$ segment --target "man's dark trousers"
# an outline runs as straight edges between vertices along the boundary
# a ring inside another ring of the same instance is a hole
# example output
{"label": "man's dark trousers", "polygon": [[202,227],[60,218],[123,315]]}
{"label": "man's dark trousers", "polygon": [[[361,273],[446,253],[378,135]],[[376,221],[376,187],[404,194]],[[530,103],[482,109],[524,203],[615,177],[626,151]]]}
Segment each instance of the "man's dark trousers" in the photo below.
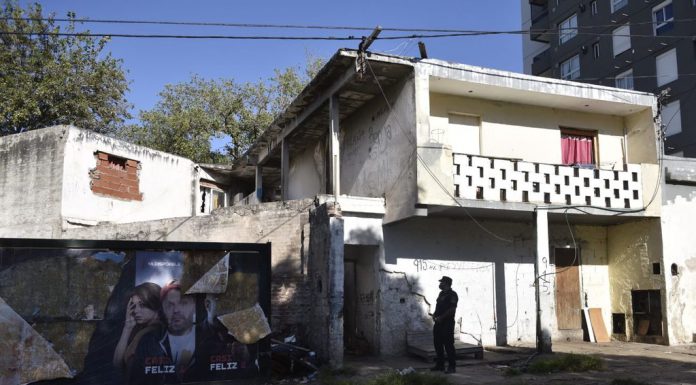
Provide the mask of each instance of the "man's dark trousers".
{"label": "man's dark trousers", "polygon": [[437,357],[436,362],[437,367],[444,368],[444,354],[446,350],[448,361],[448,367],[453,369],[456,365],[454,342],[454,328],[455,322],[453,318],[451,319],[443,320],[435,323],[433,330],[434,345]]}

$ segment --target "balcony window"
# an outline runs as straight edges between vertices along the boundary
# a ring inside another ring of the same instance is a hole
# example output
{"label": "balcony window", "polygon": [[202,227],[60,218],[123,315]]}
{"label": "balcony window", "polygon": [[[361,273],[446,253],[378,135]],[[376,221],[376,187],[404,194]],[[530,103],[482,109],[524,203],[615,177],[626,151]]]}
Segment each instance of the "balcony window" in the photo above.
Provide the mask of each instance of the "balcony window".
{"label": "balcony window", "polygon": [[674,24],[674,20],[672,4],[671,0],[664,2],[654,8],[652,12],[654,33],[656,36],[665,34],[667,32],[673,29]]}
{"label": "balcony window", "polygon": [[563,21],[558,25],[559,35],[559,43],[562,44],[566,42],[571,39],[577,35],[577,16],[578,15],[574,14]]}
{"label": "balcony window", "polygon": [[576,55],[562,62],[561,62],[560,66],[561,78],[567,80],[571,80],[576,79],[580,77],[580,66],[579,55]]}
{"label": "balcony window", "polygon": [[611,0],[611,12],[613,13],[620,9],[624,7],[628,4],[628,0]]}
{"label": "balcony window", "polygon": [[600,43],[598,42],[596,42],[592,44],[593,56],[594,59],[598,59],[600,56]]}
{"label": "balcony window", "polygon": [[634,89],[633,78],[633,72],[631,68],[629,70],[617,75],[615,78],[615,87],[625,89]]}
{"label": "balcony window", "polygon": [[612,34],[613,50],[614,57],[615,57],[631,48],[630,28],[631,27],[627,24],[613,30]]}
{"label": "balcony window", "polygon": [[580,130],[564,129],[561,132],[561,141],[562,163],[565,165],[594,165],[596,157],[595,152],[596,134]]}
{"label": "balcony window", "polygon": [[[591,2],[591,14],[594,15],[598,15],[598,10],[597,1],[595,0]],[[695,1],[696,1],[696,0],[692,0]]]}

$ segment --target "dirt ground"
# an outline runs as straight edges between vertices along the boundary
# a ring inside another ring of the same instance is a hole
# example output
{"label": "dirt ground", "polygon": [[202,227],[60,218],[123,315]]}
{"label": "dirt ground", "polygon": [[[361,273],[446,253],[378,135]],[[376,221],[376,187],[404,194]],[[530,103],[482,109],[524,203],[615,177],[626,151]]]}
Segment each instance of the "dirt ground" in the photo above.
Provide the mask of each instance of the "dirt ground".
{"label": "dirt ground", "polygon": [[[589,354],[602,358],[605,364],[605,370],[579,373],[559,373],[544,375],[523,374],[512,376],[506,375],[510,367],[518,367],[531,359],[536,360],[546,358],[546,356],[533,356],[535,350],[529,346],[487,349],[482,360],[472,358],[458,360],[457,373],[447,375],[452,384],[507,384],[511,385],[534,384],[576,384],[580,385],[599,384],[609,384],[615,379],[639,381],[644,383],[659,385],[696,384],[696,344],[668,347],[670,346],[617,342],[599,344],[584,342],[555,342],[552,349],[557,353],[566,353]],[[364,357],[348,356],[345,361],[345,366],[356,373],[351,379],[361,378],[366,379],[389,371],[412,368],[418,371],[427,371],[433,364],[414,357]],[[310,383],[320,383],[315,380]]]}

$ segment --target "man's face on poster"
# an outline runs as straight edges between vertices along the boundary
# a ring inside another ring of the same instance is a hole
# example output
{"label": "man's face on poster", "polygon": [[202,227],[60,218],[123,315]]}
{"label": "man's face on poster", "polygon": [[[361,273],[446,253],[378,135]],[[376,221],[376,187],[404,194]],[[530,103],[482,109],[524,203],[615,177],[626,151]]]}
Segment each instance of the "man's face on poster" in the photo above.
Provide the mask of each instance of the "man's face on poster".
{"label": "man's face on poster", "polygon": [[166,295],[162,305],[164,314],[167,320],[169,333],[176,335],[183,335],[190,331],[193,325],[195,310],[195,299],[189,295],[183,295],[182,297],[180,290],[171,290]]}

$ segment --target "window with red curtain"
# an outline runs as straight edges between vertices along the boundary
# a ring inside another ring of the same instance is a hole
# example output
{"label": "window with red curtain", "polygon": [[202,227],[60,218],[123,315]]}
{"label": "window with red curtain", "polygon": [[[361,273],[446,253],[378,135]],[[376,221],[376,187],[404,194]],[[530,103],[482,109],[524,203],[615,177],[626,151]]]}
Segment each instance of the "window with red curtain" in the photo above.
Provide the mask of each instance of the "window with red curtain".
{"label": "window with red curtain", "polygon": [[562,162],[564,165],[585,164],[595,164],[594,155],[594,136],[589,136],[573,134],[561,134],[562,158]]}

